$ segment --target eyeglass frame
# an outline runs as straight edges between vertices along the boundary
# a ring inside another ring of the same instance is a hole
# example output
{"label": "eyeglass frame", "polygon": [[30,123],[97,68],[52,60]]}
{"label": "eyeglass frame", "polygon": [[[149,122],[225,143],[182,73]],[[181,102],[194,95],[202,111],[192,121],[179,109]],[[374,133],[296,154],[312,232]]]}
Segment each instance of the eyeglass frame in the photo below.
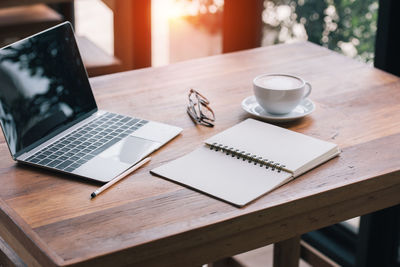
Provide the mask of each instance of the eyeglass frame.
{"label": "eyeglass frame", "polygon": [[[187,112],[190,117],[195,123],[208,127],[214,127],[215,115],[213,110],[209,107],[210,101],[203,95],[196,90],[192,88],[191,88],[189,92],[188,98],[189,100],[189,104],[187,107]],[[209,117],[202,112],[201,108],[202,106],[209,111],[211,115],[212,113],[212,118]],[[197,100],[196,104],[193,99],[190,97],[194,94]],[[197,105],[198,113],[197,113],[196,109],[196,105]]]}

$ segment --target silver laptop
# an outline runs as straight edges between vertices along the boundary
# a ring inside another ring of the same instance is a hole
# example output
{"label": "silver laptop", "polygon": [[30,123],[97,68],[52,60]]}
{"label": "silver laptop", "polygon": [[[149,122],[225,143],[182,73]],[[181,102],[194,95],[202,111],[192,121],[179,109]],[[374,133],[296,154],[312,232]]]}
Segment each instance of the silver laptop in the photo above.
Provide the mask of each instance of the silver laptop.
{"label": "silver laptop", "polygon": [[0,119],[1,127],[13,159],[20,162],[75,175],[85,178],[103,182],[109,181],[169,141],[181,132],[181,128],[146,120],[98,110],[83,63],[80,56],[71,25],[64,23],[0,49]]}

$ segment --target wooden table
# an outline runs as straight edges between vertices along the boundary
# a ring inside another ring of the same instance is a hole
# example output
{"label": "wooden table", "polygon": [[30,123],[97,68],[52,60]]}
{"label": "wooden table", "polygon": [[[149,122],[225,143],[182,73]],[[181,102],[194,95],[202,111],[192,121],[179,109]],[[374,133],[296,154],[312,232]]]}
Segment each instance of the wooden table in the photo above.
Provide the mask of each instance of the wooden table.
{"label": "wooden table", "polygon": [[[302,43],[262,48],[179,63],[164,67],[146,69],[95,78],[91,81],[100,108],[180,126],[184,129],[183,133],[153,155],[151,163],[94,200],[89,199],[90,194],[98,185],[47,171],[15,165],[2,138],[0,148],[0,235],[28,265],[63,266],[71,265],[138,266],[189,266],[198,265],[276,242],[293,239],[303,233],[400,203],[400,153],[398,149],[400,142],[400,79],[396,77],[310,43]],[[245,208],[240,209],[202,194],[149,174],[149,170],[191,151],[205,139],[249,117],[240,107],[241,100],[252,94],[252,78],[265,72],[282,72],[300,75],[313,84],[312,97],[318,108],[311,116],[282,126],[318,138],[337,143],[343,151],[340,156],[270,193]],[[216,127],[208,128],[194,125],[185,112],[188,87],[195,87],[209,99],[217,117]]]}

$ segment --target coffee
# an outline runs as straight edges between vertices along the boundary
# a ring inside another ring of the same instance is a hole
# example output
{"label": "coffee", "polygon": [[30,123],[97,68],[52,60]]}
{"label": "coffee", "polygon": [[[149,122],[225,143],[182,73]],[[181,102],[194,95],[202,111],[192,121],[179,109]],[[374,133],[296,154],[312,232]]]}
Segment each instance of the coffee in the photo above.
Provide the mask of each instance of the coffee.
{"label": "coffee", "polygon": [[266,111],[273,114],[285,114],[290,112],[311,93],[311,85],[303,80],[302,78],[291,75],[283,74],[264,74],[256,77],[253,81],[253,88],[256,99],[260,106]]}
{"label": "coffee", "polygon": [[255,80],[255,83],[259,86],[270,89],[277,90],[289,90],[298,88],[302,86],[303,82],[295,77],[283,75],[278,75],[274,76],[270,75],[272,76],[265,76],[258,78],[260,79]]}

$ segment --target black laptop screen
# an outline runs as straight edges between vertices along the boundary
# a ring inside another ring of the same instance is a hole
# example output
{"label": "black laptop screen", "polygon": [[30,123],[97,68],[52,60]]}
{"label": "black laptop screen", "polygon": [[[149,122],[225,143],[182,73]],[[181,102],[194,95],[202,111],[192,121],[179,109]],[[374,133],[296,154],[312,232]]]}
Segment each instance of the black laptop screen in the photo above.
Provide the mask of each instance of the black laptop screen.
{"label": "black laptop screen", "polygon": [[36,142],[56,132],[71,122],[76,120],[97,108],[85,70],[77,47],[72,29],[68,22],[47,31],[13,44],[0,50],[0,121],[12,155],[17,153]]}

